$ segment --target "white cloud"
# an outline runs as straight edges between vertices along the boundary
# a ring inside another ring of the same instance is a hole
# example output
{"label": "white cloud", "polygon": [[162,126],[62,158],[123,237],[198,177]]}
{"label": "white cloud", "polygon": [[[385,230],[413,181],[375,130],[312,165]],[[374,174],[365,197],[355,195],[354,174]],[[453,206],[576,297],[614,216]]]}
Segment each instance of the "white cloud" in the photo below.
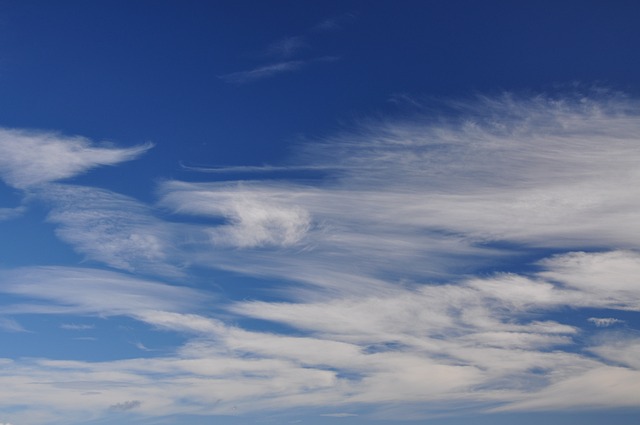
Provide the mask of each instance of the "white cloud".
{"label": "white cloud", "polygon": [[[501,253],[497,244],[508,243],[516,249],[502,250],[507,255],[530,248],[579,249],[635,249],[639,243],[640,203],[637,138],[640,122],[634,111],[635,101],[611,95],[603,99],[536,97],[528,100],[507,95],[454,105],[458,116],[451,118],[426,117],[409,122],[371,124],[362,130],[307,144],[292,166],[326,170],[327,178],[303,184],[261,181],[232,184],[170,182],[162,185],[163,203],[178,211],[202,215],[219,214],[232,222],[230,227],[221,226],[213,232],[231,232],[226,239],[244,247],[263,246],[259,241],[299,240],[307,251],[286,257],[278,253],[244,251],[240,254],[216,251],[217,266],[257,274],[327,285],[326,273],[351,274],[355,279],[393,275],[400,279],[446,278],[445,272],[459,272],[461,265],[471,272],[477,264],[496,264]],[[274,198],[279,205],[294,205],[309,221],[294,213],[281,214],[280,224],[266,231],[259,215],[269,215]],[[285,232],[306,227],[303,239],[299,231]]]}
{"label": "white cloud", "polygon": [[57,180],[69,178],[101,165],[112,165],[133,159],[151,148],[151,143],[130,148],[116,148],[105,145],[98,146],[86,138],[76,136],[71,137],[49,132],[41,132],[0,128],[0,176],[8,185],[22,189]]}
{"label": "white cloud", "polygon": [[600,327],[607,327],[613,325],[617,323],[623,323],[624,321],[614,318],[600,318],[592,317],[587,319],[587,320],[595,325],[595,326]]}
{"label": "white cloud", "polygon": [[640,339],[637,335],[614,332],[608,332],[597,340],[595,345],[589,348],[589,351],[595,354],[615,366],[621,366],[633,369],[637,371],[640,370]]}
{"label": "white cloud", "polygon": [[[393,406],[409,404],[468,406],[499,403],[501,410],[589,408],[598,393],[609,390],[601,384],[616,383],[614,394],[600,399],[595,406],[634,406],[637,377],[637,344],[627,344],[625,339],[596,346],[591,350],[601,361],[561,348],[576,345],[572,338],[581,331],[559,322],[532,320],[578,299],[591,306],[611,304],[579,289],[568,291],[559,284],[540,279],[545,270],[530,278],[506,274],[445,285],[398,287],[385,295],[353,296],[321,302],[291,303],[241,302],[232,309],[241,316],[278,321],[300,330],[296,335],[282,335],[225,325],[222,321],[189,312],[203,301],[191,290],[131,279],[123,275],[83,269],[41,268],[16,270],[2,274],[3,292],[49,300],[61,307],[50,312],[110,315],[123,314],[162,329],[182,332],[193,337],[172,356],[123,360],[99,363],[41,360],[22,360],[0,374],[0,388],[20,388],[9,395],[0,390],[0,399],[5,405],[28,400],[56,411],[73,411],[80,418],[122,404],[124,400],[137,400],[136,413],[155,416],[196,409],[202,414],[224,414],[307,406],[345,408],[352,406]],[[68,403],[75,393],[89,391],[95,393]],[[8,310],[37,311],[26,305],[8,307]],[[26,391],[26,381],[39,383]],[[625,368],[607,363],[626,364]]]}
{"label": "white cloud", "polygon": [[585,409],[623,407],[637,407],[640,403],[640,371],[625,368],[601,366],[587,371],[582,374],[568,378],[543,389],[539,393],[528,394],[521,400],[493,410],[498,411],[574,409],[578,408]]}
{"label": "white cloud", "polygon": [[[59,226],[58,235],[90,258],[136,272],[181,262],[274,279],[282,301],[242,300],[227,305],[204,299],[200,292],[122,274],[89,269],[50,267],[1,271],[0,290],[22,300],[2,308],[7,314],[50,313],[131,317],[158,329],[182,333],[187,341],[167,355],[105,362],[80,362],[27,359],[11,362],[12,368],[0,368],[0,405],[32,404],[50,415],[71,412],[79,422],[136,401],[135,414],[157,416],[179,413],[226,414],[303,407],[346,413],[356,406],[363,415],[408,407],[417,418],[430,412],[463,409],[526,410],[640,406],[638,340],[632,335],[567,321],[560,311],[588,309],[595,325],[617,310],[636,315],[640,310],[640,274],[638,173],[640,121],[635,101],[613,97],[602,100],[536,98],[527,100],[507,96],[458,105],[460,117],[387,123],[315,143],[297,155],[298,167],[315,167],[328,173],[325,178],[303,183],[264,181],[237,183],[187,183],[172,181],[162,183],[160,205],[176,212],[171,225],[154,216],[153,208],[108,191],[51,184],[53,208],[48,219]],[[478,266],[495,271],[516,252],[539,258],[541,248],[552,248],[556,255],[528,264],[527,273],[474,273]],[[176,223],[181,214],[200,216],[207,224]],[[179,236],[192,242],[187,246],[173,243]],[[241,328],[246,319],[257,326]]]}
{"label": "white cloud", "polygon": [[43,200],[52,207],[46,219],[59,226],[56,230],[56,235],[90,259],[99,261],[113,267],[130,271],[144,271],[156,274],[171,275],[180,275],[179,260],[170,255],[174,250],[172,243],[172,226],[154,217],[151,208],[129,197],[101,189],[80,186],[51,184],[36,192],[38,199]]}
{"label": "white cloud", "polygon": [[577,289],[589,294],[589,296],[607,303],[609,307],[636,310],[640,310],[640,291],[638,287],[636,275],[640,274],[640,254],[629,251],[613,251],[601,253],[589,253],[579,252],[558,256],[540,262],[550,269],[540,274],[547,279],[560,282],[568,288]]}
{"label": "white cloud", "polygon": [[164,187],[169,193],[163,198],[163,204],[169,206],[176,212],[221,217],[228,220],[229,224],[210,229],[212,243],[242,247],[252,247],[268,245],[283,246],[294,245],[302,240],[310,227],[309,214],[285,196],[258,194],[251,191],[234,190],[222,191],[208,190],[208,186],[187,184],[176,182],[169,182]]}
{"label": "white cloud", "polygon": [[277,41],[270,44],[265,50],[264,54],[268,56],[273,56],[283,58],[288,58],[293,56],[297,53],[302,49],[309,46],[303,36],[290,36]]}
{"label": "white cloud", "polygon": [[48,267],[31,267],[7,270],[0,270],[0,292],[11,294],[37,300],[46,300],[48,304],[36,303],[16,304],[5,306],[3,311],[13,313],[51,313],[109,315],[124,315],[135,316],[147,310],[162,310],[170,312],[177,312],[194,309],[209,297],[193,289],[144,280],[120,273],[88,268],[50,266]]}

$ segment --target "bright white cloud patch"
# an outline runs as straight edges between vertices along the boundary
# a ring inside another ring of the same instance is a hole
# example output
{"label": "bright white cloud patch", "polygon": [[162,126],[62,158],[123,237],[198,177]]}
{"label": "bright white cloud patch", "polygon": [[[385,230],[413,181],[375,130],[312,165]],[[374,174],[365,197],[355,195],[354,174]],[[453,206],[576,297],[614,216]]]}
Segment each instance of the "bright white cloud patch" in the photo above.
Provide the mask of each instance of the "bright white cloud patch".
{"label": "bright white cloud patch", "polygon": [[96,145],[86,138],[62,136],[56,133],[19,130],[0,128],[0,177],[10,186],[22,189],[74,176],[95,167],[105,165],[113,165],[136,158],[150,148],[150,144],[143,145],[131,148],[118,148]]}
{"label": "bright white cloud patch", "polygon": [[587,320],[592,323],[598,327],[607,327],[613,325],[617,323],[623,323],[623,321],[618,319],[612,318],[598,318],[592,317]]}
{"label": "bright white cloud patch", "polygon": [[218,185],[191,184],[176,182],[170,182],[164,186],[169,192],[162,202],[166,205],[172,207],[176,212],[221,217],[230,223],[210,229],[212,242],[216,244],[227,244],[240,247],[251,247],[267,245],[287,246],[299,243],[310,228],[310,218],[308,212],[296,204],[284,190],[280,193],[263,191],[257,192],[251,189],[244,190],[243,185],[222,187]]}
{"label": "bright white cloud patch", "polygon": [[[386,122],[307,145],[297,155],[291,170],[306,168],[324,172],[323,178],[300,181],[192,182],[168,181],[161,183],[157,207],[96,188],[49,184],[33,194],[50,208],[48,220],[57,226],[57,235],[91,259],[133,274],[74,267],[27,267],[0,272],[0,290],[11,297],[2,308],[5,315],[50,314],[65,315],[66,330],[82,330],[89,316],[125,316],[155,330],[182,335],[183,341],[160,355],[138,341],[142,357],[98,362],[39,359],[3,360],[12,367],[0,369],[0,406],[32,405],[42,418],[29,423],[47,423],[68,415],[80,421],[115,415],[238,414],[307,407],[323,417],[378,416],[401,409],[416,418],[464,408],[487,411],[640,407],[640,344],[632,328],[640,313],[640,167],[640,104],[618,95],[594,99],[502,96],[458,104],[447,117],[426,117],[408,122]],[[205,289],[230,286],[201,271],[222,269],[262,279],[278,288],[226,301],[202,296]],[[139,274],[168,276],[182,283],[211,285],[198,290],[143,278]],[[19,423],[27,414],[17,413],[7,419]],[[168,211],[174,213],[171,224],[161,217]],[[566,311],[585,313],[578,321]]]}

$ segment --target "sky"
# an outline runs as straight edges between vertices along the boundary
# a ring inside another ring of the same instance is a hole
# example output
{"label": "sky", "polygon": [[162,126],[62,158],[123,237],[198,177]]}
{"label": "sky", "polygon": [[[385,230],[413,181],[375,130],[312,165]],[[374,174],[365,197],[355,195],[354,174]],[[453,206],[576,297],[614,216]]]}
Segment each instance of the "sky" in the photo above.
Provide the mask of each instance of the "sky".
{"label": "sky", "polygon": [[0,425],[181,425],[185,424],[438,425],[637,424],[640,417],[640,199],[640,3],[633,1],[210,1],[0,1]]}

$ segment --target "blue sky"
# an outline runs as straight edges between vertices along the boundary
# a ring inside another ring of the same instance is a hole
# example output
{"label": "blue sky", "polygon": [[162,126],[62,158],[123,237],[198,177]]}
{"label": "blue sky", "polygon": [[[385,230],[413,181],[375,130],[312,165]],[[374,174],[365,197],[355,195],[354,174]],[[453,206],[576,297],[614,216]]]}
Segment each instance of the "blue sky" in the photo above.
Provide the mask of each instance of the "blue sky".
{"label": "blue sky", "polygon": [[216,1],[0,1],[0,425],[83,424],[418,424],[422,425],[611,423],[635,425],[640,414],[640,167],[639,5],[633,1],[527,2],[489,1]]}

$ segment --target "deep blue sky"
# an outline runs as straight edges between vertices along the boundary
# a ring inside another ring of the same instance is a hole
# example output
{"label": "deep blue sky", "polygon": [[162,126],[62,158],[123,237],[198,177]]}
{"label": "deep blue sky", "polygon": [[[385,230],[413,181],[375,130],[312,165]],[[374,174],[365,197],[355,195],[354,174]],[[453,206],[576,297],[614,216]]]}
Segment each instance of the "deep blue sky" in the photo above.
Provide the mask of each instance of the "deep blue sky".
{"label": "deep blue sky", "polygon": [[[204,161],[219,165],[273,162],[281,160],[297,137],[324,135],[356,119],[397,109],[388,100],[396,94],[443,97],[496,93],[505,90],[546,90],[576,82],[610,85],[637,94],[640,65],[637,53],[639,6],[633,1],[493,2],[461,1],[270,2],[125,2],[3,2],[0,28],[1,86],[0,122],[9,127],[55,129],[67,133],[131,144],[150,139],[158,145],[153,159],[176,158],[189,162]],[[271,44],[293,36],[304,36],[306,44],[293,59],[336,58],[334,62],[312,64],[300,72],[288,73],[250,84],[238,85],[225,83],[220,76],[276,62],[281,58],[264,57],[264,51]],[[339,19],[340,26],[328,32],[312,29],[326,19]]]}
{"label": "deep blue sky", "polygon": [[640,215],[640,54],[640,2],[628,1],[0,1],[0,425],[145,423],[149,424],[395,424],[401,421],[422,425],[603,423],[634,425],[640,414],[640,284]]}

